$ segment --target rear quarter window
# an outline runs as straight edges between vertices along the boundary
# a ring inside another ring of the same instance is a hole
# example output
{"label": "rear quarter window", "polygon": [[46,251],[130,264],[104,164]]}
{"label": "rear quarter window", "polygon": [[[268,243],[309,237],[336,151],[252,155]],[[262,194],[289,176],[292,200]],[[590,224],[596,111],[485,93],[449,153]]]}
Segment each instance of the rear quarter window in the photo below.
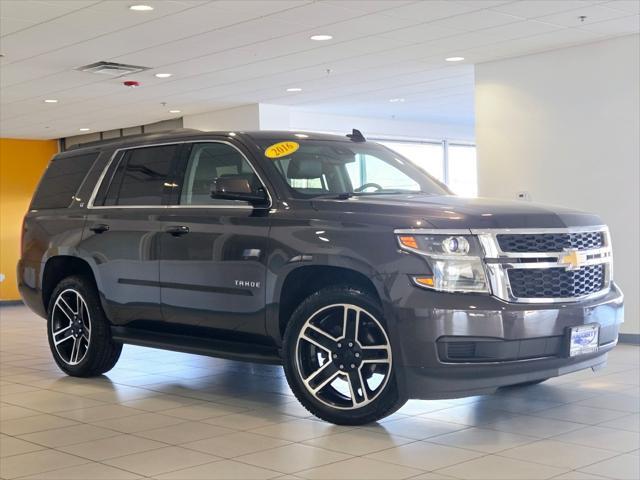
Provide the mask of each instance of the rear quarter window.
{"label": "rear quarter window", "polygon": [[98,156],[100,152],[94,152],[87,154],[70,156],[54,157],[45,172],[34,195],[30,208],[38,210],[61,208],[65,208],[69,206],[78,190],[82,182]]}

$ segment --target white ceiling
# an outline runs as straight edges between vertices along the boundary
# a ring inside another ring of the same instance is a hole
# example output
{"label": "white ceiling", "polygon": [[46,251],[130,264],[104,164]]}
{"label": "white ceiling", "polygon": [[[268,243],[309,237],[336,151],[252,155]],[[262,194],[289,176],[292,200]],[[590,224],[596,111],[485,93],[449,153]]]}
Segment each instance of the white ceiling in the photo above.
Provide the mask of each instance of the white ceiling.
{"label": "white ceiling", "polygon": [[[169,109],[180,109],[184,115],[258,102],[288,105],[305,110],[432,121],[473,122],[473,64],[639,32],[640,0],[457,0],[223,0],[219,1],[119,0],[0,0],[0,119],[1,137],[53,138],[77,134],[82,126],[98,131],[148,123],[170,118]],[[77,67],[102,60],[148,66],[148,71],[118,79],[76,71]],[[132,12],[128,7],[136,2],[155,6],[153,12]],[[311,42],[309,35],[326,32],[335,38],[327,42]],[[122,80],[140,80],[141,88],[124,88]],[[466,61],[454,64],[443,61],[446,56],[464,56]],[[173,72],[171,79],[156,79],[156,72]],[[304,88],[301,93],[286,93],[288,87]],[[46,98],[59,99],[58,104],[44,104]],[[390,98],[405,98],[404,102],[389,103]]]}

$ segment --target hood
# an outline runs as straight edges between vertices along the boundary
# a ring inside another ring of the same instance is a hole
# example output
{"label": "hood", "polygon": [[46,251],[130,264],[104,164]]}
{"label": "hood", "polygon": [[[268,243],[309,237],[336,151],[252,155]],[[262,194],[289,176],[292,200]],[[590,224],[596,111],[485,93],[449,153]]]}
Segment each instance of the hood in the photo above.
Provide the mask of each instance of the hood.
{"label": "hood", "polygon": [[554,206],[549,206],[521,201],[511,201],[483,198],[468,198],[453,196],[431,196],[423,194],[404,194],[400,195],[373,195],[355,196],[346,200],[328,199],[313,200],[314,207],[320,210],[347,211],[355,214],[360,213],[372,215],[388,215],[396,218],[397,228],[413,228],[464,229],[517,228],[558,228],[602,225],[601,219],[596,215]]}

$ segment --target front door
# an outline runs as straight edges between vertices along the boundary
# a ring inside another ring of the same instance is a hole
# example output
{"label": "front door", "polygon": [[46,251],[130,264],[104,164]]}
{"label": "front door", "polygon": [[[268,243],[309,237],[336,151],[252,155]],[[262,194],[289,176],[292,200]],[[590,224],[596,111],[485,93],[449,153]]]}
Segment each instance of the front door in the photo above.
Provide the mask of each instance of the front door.
{"label": "front door", "polygon": [[[160,238],[160,281],[163,318],[168,324],[205,328],[211,334],[221,338],[246,334],[265,335],[265,258],[268,239],[268,209],[255,207],[247,201],[216,198],[211,192],[215,182],[220,178],[248,183],[255,193],[266,194],[266,190],[252,166],[239,149],[229,143],[220,140],[187,144],[176,169],[177,173],[173,186],[175,190],[172,203],[161,219],[163,232]],[[198,329],[181,329],[177,331],[197,333]]]}

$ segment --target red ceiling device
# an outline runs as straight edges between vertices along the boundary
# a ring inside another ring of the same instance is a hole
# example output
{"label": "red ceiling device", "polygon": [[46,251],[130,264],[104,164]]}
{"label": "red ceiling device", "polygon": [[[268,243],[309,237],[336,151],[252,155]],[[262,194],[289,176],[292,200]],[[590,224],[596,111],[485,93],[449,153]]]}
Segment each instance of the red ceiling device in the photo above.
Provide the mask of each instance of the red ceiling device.
{"label": "red ceiling device", "polygon": [[124,81],[123,84],[124,85],[127,87],[134,88],[140,86],[140,84],[138,81],[134,81],[128,80],[129,81]]}

